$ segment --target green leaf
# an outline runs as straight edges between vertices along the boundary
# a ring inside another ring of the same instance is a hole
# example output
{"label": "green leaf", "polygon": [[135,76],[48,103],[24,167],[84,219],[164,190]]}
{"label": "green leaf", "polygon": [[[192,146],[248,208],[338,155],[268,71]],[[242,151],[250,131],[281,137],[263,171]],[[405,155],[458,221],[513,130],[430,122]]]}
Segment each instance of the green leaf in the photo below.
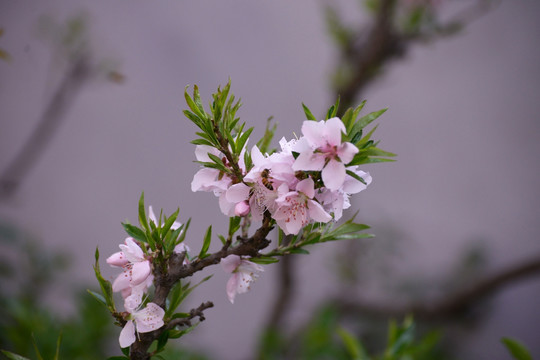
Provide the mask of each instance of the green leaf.
{"label": "green leaf", "polygon": [[241,225],[241,222],[242,218],[237,216],[235,217],[231,217],[229,220],[229,225],[228,234],[229,236],[233,236],[239,229]]}
{"label": "green leaf", "polygon": [[237,154],[240,154],[253,130],[253,127],[251,127],[242,134],[238,141],[236,145]]}
{"label": "green leaf", "polygon": [[364,348],[360,342],[350,333],[343,328],[338,328],[337,331],[338,334],[341,338],[344,343],[347,350],[352,360],[370,360]]}
{"label": "green leaf", "polygon": [[27,358],[16,354],[5,350],[0,350],[8,359],[13,360],[31,360]]}
{"label": "green leaf", "polygon": [[35,352],[38,360],[43,360],[43,358],[39,350],[33,333],[32,332],[31,338],[32,336],[32,341]]}
{"label": "green leaf", "polygon": [[309,120],[316,121],[318,121],[317,120],[312,113],[308,107],[303,103],[302,102],[302,106],[307,119]]}
{"label": "green leaf", "polygon": [[177,208],[177,210],[170,216],[166,219],[161,232],[162,236],[164,236],[167,234],[171,227],[177,219],[179,212],[179,208]]}
{"label": "green leaf", "polygon": [[[106,359],[109,360],[122,360],[129,359],[129,357],[125,356],[113,356]],[[125,348],[128,349],[129,351],[129,348]]]}
{"label": "green leaf", "polygon": [[209,226],[206,232],[204,239],[203,245],[199,254],[198,256],[200,259],[205,258],[211,242],[212,229],[212,226]]}
{"label": "green leaf", "polygon": [[263,154],[265,153],[269,153],[269,147],[274,135],[277,128],[277,124],[274,124],[272,128],[269,127],[273,118],[272,116],[267,119],[265,131],[262,138],[256,144],[259,149]]}
{"label": "green leaf", "polygon": [[122,225],[127,233],[129,235],[137,240],[147,243],[148,241],[145,232],[137,227],[128,223],[122,223]]}
{"label": "green leaf", "polygon": [[54,358],[54,360],[59,360],[60,344],[61,346],[62,337],[62,333],[59,334],[57,341],[56,352]]}
{"label": "green leaf", "polygon": [[533,360],[532,356],[524,345],[518,341],[511,338],[505,337],[501,339],[501,341],[512,355],[514,359],[519,360]]}
{"label": "green leaf", "polygon": [[191,287],[189,282],[182,285],[181,281],[177,282],[171,291],[169,297],[169,306],[165,314],[165,318],[173,318],[178,317],[177,314],[172,315],[176,309],[191,292],[201,284],[209,280],[213,276],[211,275],[204,278],[198,283]]}
{"label": "green leaf", "polygon": [[389,109],[385,108],[378,111],[372,112],[360,118],[355,124],[353,128],[353,133],[360,130],[364,128],[379,117]]}
{"label": "green leaf", "polygon": [[339,106],[340,100],[339,95],[338,97],[335,104],[330,107],[327,113],[326,118],[327,120],[336,116]]}
{"label": "green leaf", "polygon": [[214,146],[211,142],[205,139],[197,139],[193,140],[189,143],[196,145],[201,145]]}
{"label": "green leaf", "polygon": [[88,289],[87,288],[87,292],[91,294],[97,301],[101,303],[106,307],[108,307],[107,303],[105,299],[102,295],[92,291]]}
{"label": "green leaf", "polygon": [[139,200],[138,209],[139,222],[142,227],[147,231],[151,231],[148,224],[146,215],[145,211],[144,196],[144,192],[142,192]]}
{"label": "green leaf", "polygon": [[251,262],[263,265],[275,263],[279,262],[279,260],[273,257],[266,257],[260,256],[262,257],[258,257],[250,258],[249,261],[251,261]]}
{"label": "green leaf", "polygon": [[[188,93],[187,90],[189,86],[189,85],[185,87],[184,97],[188,106],[195,115],[202,121],[207,118],[203,109],[201,112],[202,104],[200,109],[198,105],[195,101],[194,101]],[[198,93],[198,88],[197,90],[197,95]],[[194,93],[195,95],[195,91],[194,89]],[[199,101],[200,103],[200,99],[199,97]]]}
{"label": "green leaf", "polygon": [[367,184],[364,179],[354,172],[350,170],[346,170],[346,173],[355,179],[359,181],[365,185],[367,185]]}
{"label": "green leaf", "polygon": [[95,275],[97,279],[101,289],[104,298],[108,308],[111,313],[117,312],[116,311],[113,298],[112,284],[109,281],[105,280],[101,274],[99,264],[99,251],[96,247],[95,257],[96,261],[94,267]]}
{"label": "green leaf", "polygon": [[310,253],[306,250],[302,248],[294,248],[289,251],[290,254],[306,254],[306,255]]}

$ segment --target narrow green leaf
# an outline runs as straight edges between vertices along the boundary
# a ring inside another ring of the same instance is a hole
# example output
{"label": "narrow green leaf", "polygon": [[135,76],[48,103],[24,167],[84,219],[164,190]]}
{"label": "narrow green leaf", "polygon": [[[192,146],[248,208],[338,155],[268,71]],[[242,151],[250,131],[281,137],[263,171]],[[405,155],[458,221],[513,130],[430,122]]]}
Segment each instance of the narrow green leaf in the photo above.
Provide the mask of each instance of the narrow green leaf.
{"label": "narrow green leaf", "polygon": [[350,170],[346,170],[346,173],[355,179],[359,181],[365,185],[367,185],[366,181],[364,179],[354,172]]}
{"label": "narrow green leaf", "polygon": [[307,119],[309,120],[316,121],[318,121],[317,120],[312,113],[308,107],[303,103],[302,102],[302,106]]}
{"label": "narrow green leaf", "polygon": [[275,263],[279,262],[279,260],[273,257],[262,257],[262,256],[260,257],[250,258],[249,261],[251,261],[251,262],[263,265]]}
{"label": "narrow green leaf", "polygon": [[194,140],[193,140],[189,143],[196,145],[202,145],[213,146],[213,144],[209,141],[205,139],[196,139]]}
{"label": "narrow green leaf", "polygon": [[302,248],[294,248],[289,251],[290,254],[306,254],[306,255],[310,253],[306,250]]}
{"label": "narrow green leaf", "polygon": [[179,212],[179,208],[177,208],[177,210],[170,216],[166,219],[161,232],[162,236],[165,236],[169,231],[172,226],[177,219]]}
{"label": "narrow green leaf", "polygon": [[203,258],[205,257],[210,246],[211,240],[212,230],[212,226],[209,226],[206,232],[204,239],[203,245],[199,254],[198,257],[202,259]]}
{"label": "narrow green leaf", "polygon": [[341,338],[344,343],[347,350],[352,360],[370,360],[365,350],[360,341],[359,341],[350,333],[343,328],[338,328],[337,330],[338,334]]}
{"label": "narrow green leaf", "polygon": [[129,235],[135,239],[146,243],[148,241],[146,237],[146,233],[142,230],[135,226],[128,223],[122,223],[122,225],[127,233]]}
{"label": "narrow green leaf", "polygon": [[33,346],[38,360],[43,360],[43,358],[39,350],[37,345],[36,340],[33,333],[31,334]]}
{"label": "narrow green leaf", "polygon": [[237,143],[237,149],[236,147],[237,153],[237,154],[241,154],[240,153],[244,147],[250,136],[254,128],[252,127],[248,129],[240,136],[240,137]]}
{"label": "narrow green leaf", "polygon": [[518,341],[511,338],[505,337],[501,339],[501,341],[512,355],[514,359],[519,360],[533,360],[533,359],[530,353],[524,345]]}
{"label": "narrow green leaf", "polygon": [[379,117],[385,112],[389,109],[385,108],[378,111],[373,112],[364,116],[357,121],[353,127],[352,132],[352,133],[356,133],[364,128]]}
{"label": "narrow green leaf", "polygon": [[196,115],[202,120],[206,118],[206,117],[203,110],[201,113],[201,109],[199,107],[187,92],[189,85],[185,87],[184,97],[188,106],[193,112]]}
{"label": "narrow green leaf", "polygon": [[62,337],[62,333],[59,334],[57,341],[56,352],[54,358],[54,360],[59,360],[60,344],[61,346]]}
{"label": "narrow green leaf", "polygon": [[339,95],[338,97],[335,104],[330,107],[325,118],[328,119],[335,117],[339,108],[340,100]]}
{"label": "narrow green leaf", "polygon": [[16,354],[5,350],[0,350],[8,359],[13,360],[31,360],[27,358]]}
{"label": "narrow green leaf", "polygon": [[92,291],[88,289],[87,288],[87,292],[91,294],[97,301],[101,303],[106,307],[108,306],[106,301],[104,297],[102,295]]}
{"label": "narrow green leaf", "polygon": [[144,196],[144,192],[142,192],[139,200],[138,209],[139,222],[142,227],[147,231],[150,231],[149,226],[147,220],[145,209]]}

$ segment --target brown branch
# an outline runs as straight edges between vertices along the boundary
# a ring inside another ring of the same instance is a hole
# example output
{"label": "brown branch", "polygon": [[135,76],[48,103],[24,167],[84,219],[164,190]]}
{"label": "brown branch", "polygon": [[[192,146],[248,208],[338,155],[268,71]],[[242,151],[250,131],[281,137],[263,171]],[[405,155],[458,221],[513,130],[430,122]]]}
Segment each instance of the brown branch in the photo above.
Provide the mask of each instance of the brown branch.
{"label": "brown branch", "polygon": [[423,301],[415,303],[400,305],[383,304],[364,300],[338,299],[333,301],[338,307],[343,314],[366,314],[389,317],[400,317],[409,314],[414,314],[416,318],[435,319],[451,318],[457,315],[464,313],[474,305],[480,301],[500,290],[504,287],[517,281],[540,273],[540,255],[524,263],[505,269],[483,279],[452,294],[444,296],[439,300],[429,302]]}
{"label": "brown branch", "polygon": [[[230,247],[226,245],[219,251],[203,258],[199,258],[188,264],[183,264],[185,254],[178,254],[174,253],[168,260],[167,269],[156,266],[154,270],[154,275],[155,293],[152,302],[165,309],[166,300],[173,286],[182,279],[191,276],[195,273],[209,266],[217,264],[222,259],[230,255],[234,255],[255,257],[259,255],[259,251],[267,247],[271,242],[265,238],[273,228],[273,222],[270,214],[267,210],[264,215],[262,226],[257,230],[253,236],[247,239],[239,238],[240,242],[238,245]],[[131,360],[147,360],[151,358],[148,350],[154,340],[158,339],[163,332],[169,329],[170,322],[166,326],[149,333],[140,334],[139,338],[136,342],[132,344],[130,356]],[[198,313],[196,308],[193,313],[193,318],[203,311],[212,302],[202,304]],[[170,321],[178,324],[173,326],[181,324],[183,319],[179,319]]]}
{"label": "brown branch", "polygon": [[47,106],[38,124],[34,129],[31,135],[17,154],[8,165],[0,177],[0,197],[8,197],[14,194],[25,176],[37,161],[50,141],[60,125],[68,108],[81,86],[89,77],[91,72],[86,55],[81,54],[71,63],[63,79],[54,95]]}
{"label": "brown branch", "polygon": [[165,329],[172,329],[178,326],[185,326],[189,327],[192,326],[191,320],[198,316],[200,322],[204,321],[205,319],[203,311],[214,306],[213,302],[207,301],[209,302],[202,303],[198,308],[190,310],[189,316],[185,318],[179,318],[171,320],[167,325]]}

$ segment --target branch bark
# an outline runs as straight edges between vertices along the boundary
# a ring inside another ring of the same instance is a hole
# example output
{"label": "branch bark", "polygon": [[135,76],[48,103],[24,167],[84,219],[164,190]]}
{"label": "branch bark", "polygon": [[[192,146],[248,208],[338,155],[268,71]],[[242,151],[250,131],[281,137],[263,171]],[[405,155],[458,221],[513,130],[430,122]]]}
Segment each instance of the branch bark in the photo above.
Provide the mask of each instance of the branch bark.
{"label": "branch bark", "polygon": [[497,272],[480,280],[473,284],[446,296],[442,297],[438,300],[429,302],[424,301],[408,304],[396,305],[357,299],[337,299],[333,300],[343,314],[367,314],[388,317],[401,317],[412,313],[416,318],[420,318],[432,320],[437,319],[448,319],[464,313],[477,303],[505,287],[520,280],[536,275],[540,272],[540,255],[525,262]]}

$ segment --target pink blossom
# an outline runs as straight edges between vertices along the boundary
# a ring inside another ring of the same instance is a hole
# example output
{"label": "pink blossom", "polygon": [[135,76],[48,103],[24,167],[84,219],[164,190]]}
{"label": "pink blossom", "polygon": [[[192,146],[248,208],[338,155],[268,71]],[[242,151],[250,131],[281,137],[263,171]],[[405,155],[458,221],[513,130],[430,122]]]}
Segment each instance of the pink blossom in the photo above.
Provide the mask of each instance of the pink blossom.
{"label": "pink blossom", "polygon": [[129,237],[125,239],[125,244],[120,244],[119,246],[122,251],[111,255],[106,262],[113,266],[121,266],[124,270],[115,280],[112,285],[112,291],[125,293],[130,287],[138,285],[146,281],[151,274],[151,265],[150,261],[146,259],[142,250],[132,238]]}
{"label": "pink blossom", "polygon": [[273,217],[285,234],[296,234],[312,220],[325,223],[331,220],[332,217],[328,214],[318,202],[313,200],[315,193],[313,180],[310,177],[299,182],[296,187],[296,191],[289,191],[287,184],[282,184],[278,190],[280,196],[275,200],[278,208]]}
{"label": "pink blossom", "polygon": [[369,173],[357,169],[357,166],[352,166],[347,169],[353,172],[364,180],[365,184],[358,180],[347,174],[341,188],[337,190],[332,190],[325,188],[321,189],[315,196],[315,197],[327,212],[333,213],[334,220],[339,220],[342,216],[343,210],[349,208],[351,205],[349,201],[349,195],[363,191],[371,183],[372,179]]}
{"label": "pink blossom", "polygon": [[322,179],[325,186],[331,190],[336,190],[341,187],[345,179],[346,172],[345,165],[350,162],[359,149],[350,142],[341,143],[341,134],[347,131],[342,121],[338,117],[322,121],[304,121],[302,128],[303,137],[295,144],[295,149],[299,155],[292,167],[294,170],[315,171],[322,171]]}
{"label": "pink blossom", "polygon": [[263,267],[250,261],[243,259],[239,256],[234,254],[220,260],[224,271],[232,274],[227,283],[226,287],[227,295],[231,303],[234,303],[234,301],[236,294],[241,294],[247,292],[250,288],[251,283],[257,279],[260,272],[264,271]]}
{"label": "pink blossom", "polygon": [[122,330],[119,337],[119,342],[121,347],[124,348],[128,347],[136,341],[136,332],[141,333],[150,332],[160,328],[164,325],[163,319],[165,312],[163,309],[154,303],[148,303],[144,309],[132,312],[128,310],[131,313],[128,320]]}

